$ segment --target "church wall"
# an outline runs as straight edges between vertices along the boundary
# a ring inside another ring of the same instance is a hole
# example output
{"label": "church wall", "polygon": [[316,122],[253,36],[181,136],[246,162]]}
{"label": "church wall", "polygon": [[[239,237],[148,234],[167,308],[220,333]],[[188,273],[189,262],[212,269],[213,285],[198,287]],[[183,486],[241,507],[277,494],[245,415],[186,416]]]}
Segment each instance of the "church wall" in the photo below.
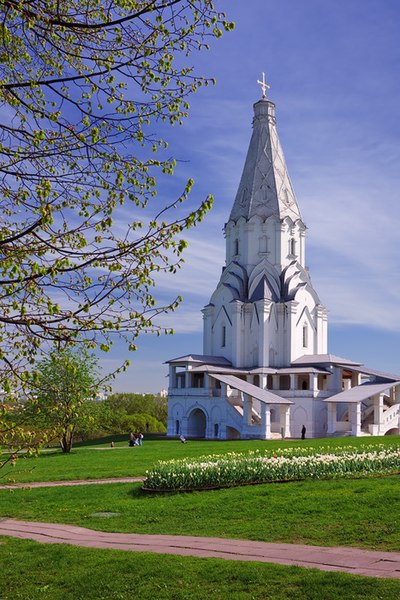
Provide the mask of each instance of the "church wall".
{"label": "church wall", "polygon": [[291,430],[291,436],[295,438],[300,438],[302,426],[305,425],[307,438],[316,438],[325,437],[327,432],[327,405],[321,400],[310,395],[307,397],[302,397],[290,398],[295,403],[291,408],[290,426]]}

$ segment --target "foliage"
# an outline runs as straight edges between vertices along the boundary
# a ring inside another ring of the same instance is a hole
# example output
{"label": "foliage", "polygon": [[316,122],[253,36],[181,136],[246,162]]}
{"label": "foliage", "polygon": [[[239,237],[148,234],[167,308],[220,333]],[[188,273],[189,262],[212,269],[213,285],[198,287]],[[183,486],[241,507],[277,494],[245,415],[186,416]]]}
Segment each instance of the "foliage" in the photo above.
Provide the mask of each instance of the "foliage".
{"label": "foliage", "polygon": [[[161,421],[166,427],[168,408],[168,399],[150,394],[116,393],[109,396],[106,400],[104,404],[112,409],[113,413],[118,411],[128,415],[139,413],[145,413],[154,417],[157,421]],[[154,430],[150,428],[150,431],[160,431],[157,429]]]}
{"label": "foliage", "polygon": [[349,449],[321,454],[312,452],[308,449],[290,449],[276,453],[264,455],[254,452],[247,454],[230,453],[223,456],[205,456],[195,461],[191,460],[160,461],[154,468],[146,473],[144,489],[165,491],[174,490],[188,490],[270,482],[290,481],[308,479],[325,479],[395,473],[400,471],[400,448],[396,447],[375,448],[371,447],[367,449]]}
{"label": "foliage", "polygon": [[72,449],[73,438],[77,428],[90,427],[94,421],[96,412],[96,405],[90,401],[94,399],[98,391],[97,359],[83,348],[78,351],[67,348],[66,349],[53,351],[38,363],[36,376],[33,380],[32,391],[34,396],[29,399],[24,410],[26,422],[32,426],[51,431],[53,436],[58,438],[63,452],[68,453]]}
{"label": "foliage", "polygon": [[163,0],[159,1],[91,0],[38,1],[8,0],[0,3],[0,172],[0,343],[0,382],[7,395],[29,376],[25,363],[33,363],[38,350],[48,343],[75,343],[78,339],[90,346],[108,350],[115,334],[125,335],[131,349],[135,348],[133,340],[141,331],[165,331],[154,318],[176,308],[180,297],[157,307],[152,290],[157,272],[175,272],[186,244],[179,234],[200,221],[211,206],[212,198],[208,196],[196,209],[185,210],[179,206],[186,200],[194,181],[189,180],[175,199],[157,200],[157,176],[172,174],[176,162],[165,153],[167,142],[160,138],[165,124],[181,124],[188,113],[190,94],[213,80],[197,75],[189,62],[191,53],[208,47],[207,42],[233,27],[209,0]]}
{"label": "foliage", "polygon": [[165,425],[152,416],[145,413],[134,413],[132,414],[126,415],[122,422],[124,428],[123,431],[135,432],[139,431],[143,433],[147,431],[154,432],[165,433],[166,429]]}

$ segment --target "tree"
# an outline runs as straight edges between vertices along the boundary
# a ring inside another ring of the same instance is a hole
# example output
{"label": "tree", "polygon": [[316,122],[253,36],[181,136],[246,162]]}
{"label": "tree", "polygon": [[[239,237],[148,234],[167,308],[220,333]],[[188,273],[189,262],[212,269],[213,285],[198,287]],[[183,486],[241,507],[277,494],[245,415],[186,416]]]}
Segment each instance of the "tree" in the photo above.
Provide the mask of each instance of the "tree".
{"label": "tree", "polygon": [[105,400],[104,405],[110,407],[113,413],[121,411],[125,414],[147,413],[159,421],[166,425],[167,421],[168,406],[167,399],[149,394],[125,393],[114,393]]}
{"label": "tree", "polygon": [[2,117],[0,125],[0,381],[6,394],[29,378],[27,363],[33,364],[37,353],[47,346],[81,343],[107,351],[115,334],[125,336],[130,349],[135,349],[134,341],[140,332],[169,332],[154,318],[178,307],[179,296],[163,306],[157,306],[152,289],[158,271],[174,272],[180,266],[186,242],[179,237],[183,231],[201,221],[213,202],[210,196],[189,213],[181,208],[194,182],[188,181],[178,198],[158,202],[156,174],[172,174],[176,162],[165,154],[166,142],[154,133],[154,127],[178,124],[187,116],[189,95],[213,80],[196,75],[188,61],[191,52],[208,47],[207,38],[217,38],[233,27],[209,0],[4,0],[0,2],[0,104]]}
{"label": "tree", "polygon": [[38,363],[34,381],[33,393],[24,410],[24,418],[31,428],[46,431],[48,437],[56,437],[59,441],[63,452],[67,454],[71,450],[75,431],[79,428],[84,431],[93,422],[96,411],[92,411],[92,403],[98,391],[97,359],[83,348],[78,351],[68,348],[61,351],[57,350],[52,352]]}

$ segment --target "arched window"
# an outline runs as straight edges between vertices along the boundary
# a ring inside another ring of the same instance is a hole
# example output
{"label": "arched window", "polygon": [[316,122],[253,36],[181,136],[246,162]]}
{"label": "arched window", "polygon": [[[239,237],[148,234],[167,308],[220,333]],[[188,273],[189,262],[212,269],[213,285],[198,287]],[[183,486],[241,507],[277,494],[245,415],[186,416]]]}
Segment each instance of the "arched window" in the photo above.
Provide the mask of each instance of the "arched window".
{"label": "arched window", "polygon": [[294,238],[290,238],[289,243],[289,255],[295,256],[296,254],[296,242]]}

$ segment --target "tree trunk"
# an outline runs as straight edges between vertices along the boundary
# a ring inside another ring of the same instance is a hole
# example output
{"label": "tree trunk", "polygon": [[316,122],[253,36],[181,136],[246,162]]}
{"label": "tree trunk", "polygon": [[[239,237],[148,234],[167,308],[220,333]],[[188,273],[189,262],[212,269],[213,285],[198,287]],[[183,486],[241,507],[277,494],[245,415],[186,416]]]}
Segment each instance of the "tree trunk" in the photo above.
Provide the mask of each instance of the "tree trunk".
{"label": "tree trunk", "polygon": [[65,431],[62,436],[61,440],[60,441],[61,448],[63,453],[68,453],[71,451],[72,447],[72,432],[68,431]]}

